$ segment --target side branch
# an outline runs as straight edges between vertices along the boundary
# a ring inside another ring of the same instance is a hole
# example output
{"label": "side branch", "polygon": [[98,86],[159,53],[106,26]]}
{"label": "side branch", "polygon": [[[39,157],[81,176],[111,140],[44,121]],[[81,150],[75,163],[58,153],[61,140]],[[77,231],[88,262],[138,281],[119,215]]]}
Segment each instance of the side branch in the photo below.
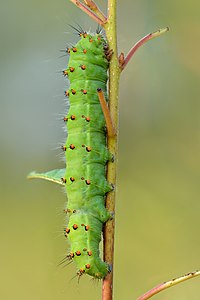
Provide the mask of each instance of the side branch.
{"label": "side branch", "polygon": [[104,116],[106,123],[107,131],[107,135],[111,137],[114,137],[116,135],[116,131],[113,125],[112,119],[110,113],[109,108],[108,108],[106,100],[102,90],[99,87],[97,90],[98,96],[101,106]]}
{"label": "side branch", "polygon": [[69,0],[88,15],[100,25],[103,27],[103,26],[105,22],[101,19],[93,12],[89,9],[88,8],[87,6],[80,1],[78,0]]}
{"label": "side branch", "polygon": [[127,55],[125,59],[123,59],[123,53],[121,53],[119,58],[119,62],[121,69],[122,70],[123,70],[131,59],[134,54],[138,48],[139,48],[143,45],[148,41],[154,38],[158,37],[168,31],[169,31],[169,27],[165,27],[167,28],[161,29],[153,33],[151,33],[147,35],[137,42],[130,50]]}
{"label": "side branch", "polygon": [[146,300],[150,298],[156,294],[164,290],[177,284],[190,279],[196,277],[200,275],[200,271],[193,271],[195,272],[191,272],[178,278],[176,278],[158,285],[150,290],[146,293],[138,298],[137,300]]}
{"label": "side branch", "polygon": [[104,14],[95,3],[94,1],[90,0],[84,0],[85,3],[96,15],[98,17],[105,23],[106,23],[107,19],[105,15]]}

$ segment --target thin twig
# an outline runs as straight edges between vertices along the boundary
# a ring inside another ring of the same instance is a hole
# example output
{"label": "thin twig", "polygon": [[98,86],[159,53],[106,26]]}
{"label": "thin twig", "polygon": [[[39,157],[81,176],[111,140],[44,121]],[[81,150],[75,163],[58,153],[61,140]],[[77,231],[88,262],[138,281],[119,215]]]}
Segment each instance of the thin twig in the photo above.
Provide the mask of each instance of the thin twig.
{"label": "thin twig", "polygon": [[146,300],[150,298],[156,294],[164,290],[177,284],[185,281],[191,279],[200,275],[200,271],[194,271],[182,276],[171,280],[158,285],[153,288],[147,292],[143,295],[138,298],[137,300]]}
{"label": "thin twig", "polygon": [[81,2],[78,0],[69,0],[88,15],[99,24],[102,26],[104,25],[104,21],[102,20],[95,14],[90,10]]}
{"label": "thin twig", "polygon": [[107,18],[104,14],[96,4],[94,1],[90,0],[84,0],[85,4],[97,15],[95,16],[98,16],[105,24],[107,20]]}
{"label": "thin twig", "polygon": [[116,134],[115,128],[114,128],[110,113],[105,97],[103,91],[101,89],[97,89],[98,96],[104,116],[106,123],[107,132],[107,136],[115,136]]}
{"label": "thin twig", "polygon": [[143,45],[148,41],[154,38],[158,37],[164,33],[168,31],[169,31],[169,27],[165,27],[167,28],[161,29],[153,33],[151,33],[147,35],[141,39],[131,48],[123,62],[122,59],[123,53],[121,53],[119,60],[122,71],[126,66],[138,48],[139,48]]}

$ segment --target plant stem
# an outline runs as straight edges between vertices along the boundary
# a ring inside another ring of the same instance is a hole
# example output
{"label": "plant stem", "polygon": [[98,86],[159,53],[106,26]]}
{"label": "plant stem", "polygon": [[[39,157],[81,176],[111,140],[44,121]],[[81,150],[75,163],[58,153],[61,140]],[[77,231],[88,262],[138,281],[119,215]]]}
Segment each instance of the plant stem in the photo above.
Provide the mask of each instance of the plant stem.
{"label": "plant stem", "polygon": [[[106,200],[106,207],[110,212],[115,213],[116,182],[117,163],[118,141],[118,100],[119,80],[120,70],[118,62],[117,44],[116,23],[116,10],[117,0],[108,0],[108,16],[107,21],[104,26],[107,38],[109,49],[113,49],[113,54],[110,61],[109,74],[109,107],[110,113],[114,127],[116,131],[116,136],[108,136],[107,141],[108,150],[114,155],[114,162],[109,162],[107,168],[107,181],[113,184],[115,188],[112,192],[108,193]],[[105,225],[103,234],[104,238],[104,260],[111,266],[112,270],[106,277],[103,281],[102,290],[102,300],[111,300],[113,292],[113,273],[114,251],[114,239],[115,219],[114,219],[108,221]]]}
{"label": "plant stem", "polygon": [[131,48],[126,57],[121,67],[123,69],[124,69],[136,51],[138,49],[148,41],[154,38],[158,37],[164,33],[167,33],[165,32],[169,31],[169,27],[165,27],[167,28],[160,29],[157,31],[149,34],[144,37],[140,40]]}
{"label": "plant stem", "polygon": [[177,284],[190,279],[196,277],[200,275],[200,271],[193,271],[195,272],[191,272],[178,278],[176,278],[158,285],[153,288],[147,292],[143,295],[138,298],[137,300],[146,300],[150,298],[156,294],[164,290]]}
{"label": "plant stem", "polygon": [[103,13],[99,8],[94,1],[90,0],[84,0],[85,4],[95,13],[97,17],[103,21],[105,23],[107,20],[106,16]]}
{"label": "plant stem", "polygon": [[106,123],[107,133],[108,138],[110,136],[115,136],[116,132],[115,133],[115,128],[114,128],[112,120],[110,115],[110,111],[108,107],[107,102],[103,93],[101,89],[97,89],[97,90],[99,101],[101,105],[102,110],[104,114],[105,119]]}
{"label": "plant stem", "polygon": [[78,0],[69,0],[73,3],[79,8],[87,14],[99,24],[102,26],[103,26],[104,22],[105,21],[103,21],[94,13],[89,9],[84,4]]}

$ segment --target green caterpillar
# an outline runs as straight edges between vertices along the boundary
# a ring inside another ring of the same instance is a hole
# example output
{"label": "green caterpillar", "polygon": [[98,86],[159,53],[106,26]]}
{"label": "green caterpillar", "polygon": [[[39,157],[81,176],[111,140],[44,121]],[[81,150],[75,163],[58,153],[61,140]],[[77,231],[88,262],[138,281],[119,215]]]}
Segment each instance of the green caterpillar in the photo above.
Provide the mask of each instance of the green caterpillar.
{"label": "green caterpillar", "polygon": [[67,258],[74,261],[78,269],[77,274],[80,276],[85,273],[96,278],[103,278],[109,273],[109,265],[99,257],[99,244],[101,240],[102,230],[103,225],[111,216],[105,207],[105,194],[112,190],[112,186],[105,180],[106,164],[108,160],[112,160],[112,156],[108,151],[106,145],[106,125],[104,116],[98,96],[97,90],[101,89],[106,97],[107,89],[107,72],[109,64],[106,54],[108,48],[105,40],[100,33],[94,34],[89,34],[85,32],[79,32],[80,40],[74,47],[66,49],[70,56],[67,69],[63,71],[64,76],[67,76],[70,82],[70,88],[65,93],[70,102],[70,109],[64,119],[67,127],[68,135],[66,142],[62,147],[66,155],[66,169],[56,170],[41,174],[32,173],[28,178],[43,178],[66,186],[68,201],[66,212],[69,216],[69,221],[65,231],[65,235],[70,242],[71,248]]}

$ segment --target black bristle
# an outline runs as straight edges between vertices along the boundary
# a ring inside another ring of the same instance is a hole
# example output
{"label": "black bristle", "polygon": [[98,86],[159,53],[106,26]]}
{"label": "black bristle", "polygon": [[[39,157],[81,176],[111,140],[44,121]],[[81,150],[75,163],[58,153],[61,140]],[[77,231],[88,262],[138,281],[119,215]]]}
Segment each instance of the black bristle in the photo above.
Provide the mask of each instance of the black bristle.
{"label": "black bristle", "polygon": [[101,34],[103,29],[102,28],[98,23],[98,26],[96,30],[97,35],[98,34]]}
{"label": "black bristle", "polygon": [[[79,35],[86,33],[85,32],[79,24],[75,24],[78,26],[76,27],[70,24],[68,24],[69,26],[77,32],[78,32]],[[80,28],[77,28],[78,27]]]}

